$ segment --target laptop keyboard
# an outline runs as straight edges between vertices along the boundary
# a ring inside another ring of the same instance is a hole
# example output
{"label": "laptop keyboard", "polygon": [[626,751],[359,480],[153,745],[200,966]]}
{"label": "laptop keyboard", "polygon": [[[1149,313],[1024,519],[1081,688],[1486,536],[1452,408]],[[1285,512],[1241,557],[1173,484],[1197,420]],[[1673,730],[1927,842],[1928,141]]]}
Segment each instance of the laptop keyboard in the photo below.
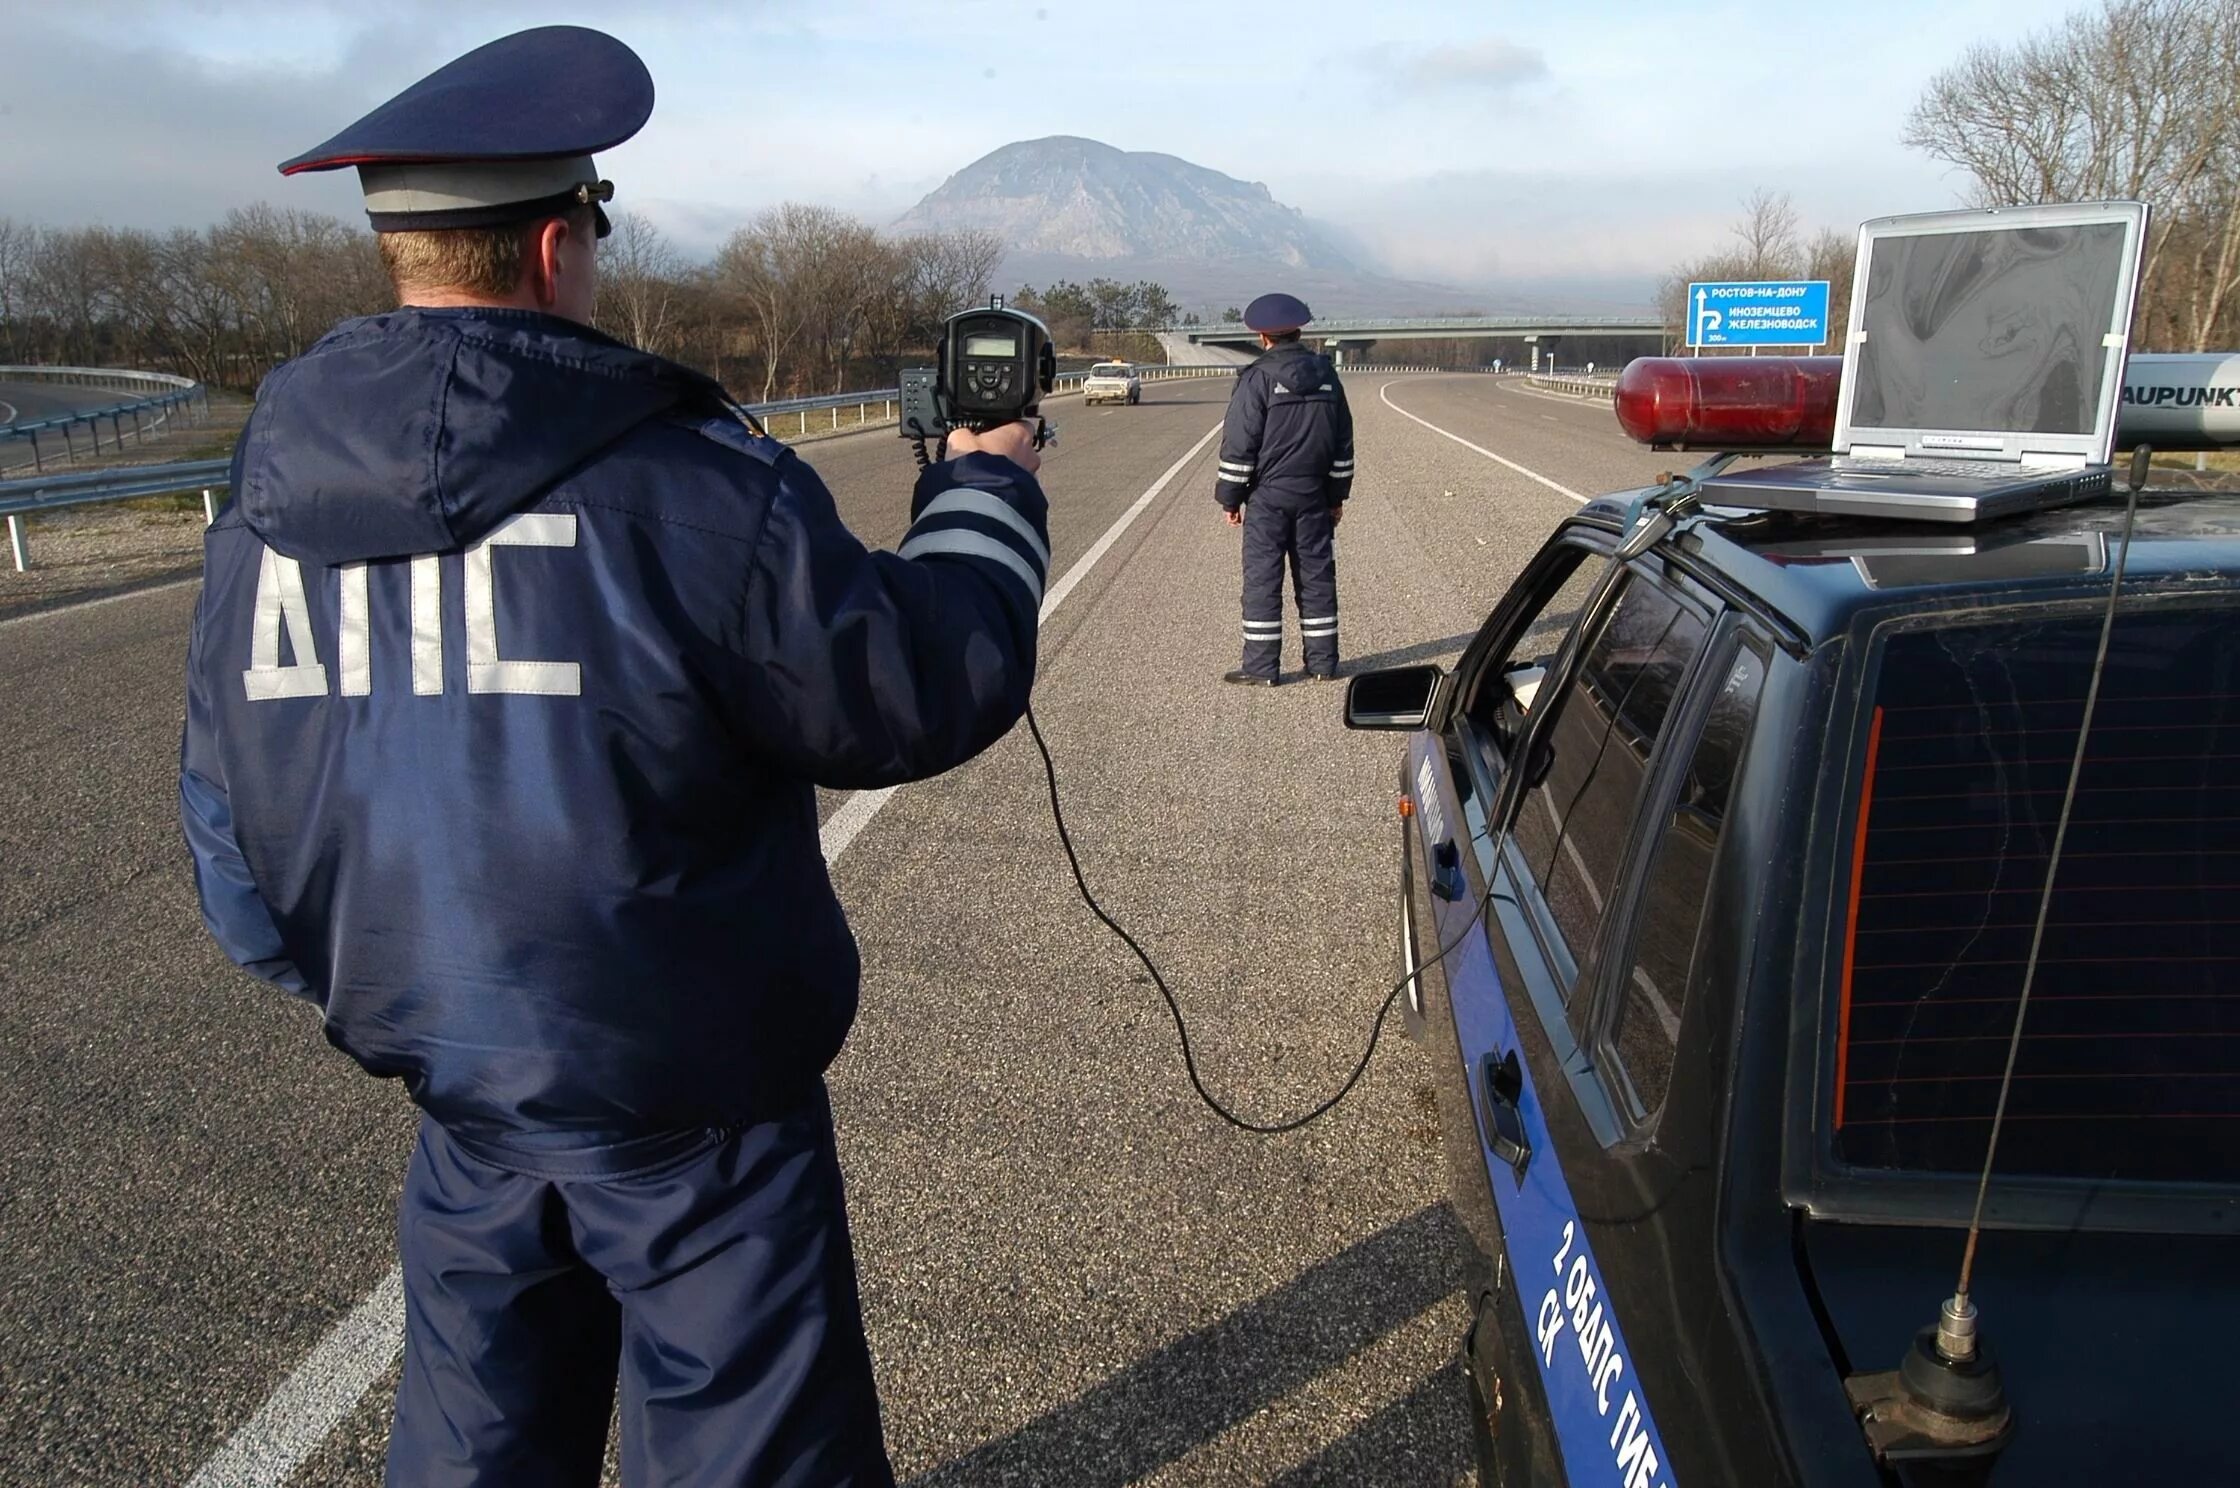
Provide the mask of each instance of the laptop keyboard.
{"label": "laptop keyboard", "polygon": [[1837,459],[1833,468],[1847,472],[1900,473],[1983,480],[2038,479],[2085,473],[2075,468],[2008,464],[2002,462],[1909,457],[1900,460],[1872,459]]}

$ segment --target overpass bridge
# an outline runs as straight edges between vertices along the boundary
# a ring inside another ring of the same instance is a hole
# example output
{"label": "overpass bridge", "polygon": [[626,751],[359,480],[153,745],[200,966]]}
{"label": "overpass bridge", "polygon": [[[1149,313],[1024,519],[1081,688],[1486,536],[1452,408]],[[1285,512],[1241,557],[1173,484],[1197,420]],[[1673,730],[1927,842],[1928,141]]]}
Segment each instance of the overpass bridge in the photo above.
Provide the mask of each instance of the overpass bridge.
{"label": "overpass bridge", "polygon": [[[1304,336],[1349,361],[1365,355],[1379,340],[1473,340],[1485,342],[1486,357],[1537,370],[1558,364],[1573,368],[1589,362],[1616,367],[1637,356],[1662,354],[1666,347],[1666,329],[1659,315],[1647,312],[1631,315],[1576,315],[1396,316],[1317,319],[1305,329]],[[1166,344],[1240,351],[1257,351],[1257,335],[1237,321],[1155,328]]]}

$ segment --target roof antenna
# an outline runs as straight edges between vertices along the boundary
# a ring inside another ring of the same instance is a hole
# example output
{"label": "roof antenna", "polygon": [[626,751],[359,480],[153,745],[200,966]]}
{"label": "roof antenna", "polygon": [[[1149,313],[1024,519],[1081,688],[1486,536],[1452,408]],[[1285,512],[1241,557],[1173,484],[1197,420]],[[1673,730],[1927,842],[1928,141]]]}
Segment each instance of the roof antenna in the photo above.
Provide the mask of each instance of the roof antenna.
{"label": "roof antenna", "polygon": [[1942,1304],[1936,1325],[1919,1330],[1898,1370],[1849,1378],[1845,1388],[1878,1461],[1890,1464],[1935,1464],[1946,1470],[1939,1483],[1984,1482],[1996,1457],[2011,1438],[2015,1423],[1988,1343],[1979,1337],[1978,1312],[1969,1295],[1981,1224],[2053,892],[2094,719],[2141,492],[2147,478],[2153,450],[2143,443],[2132,452],[2124,524],[2068,780],[2058,819],[1955,1292]]}

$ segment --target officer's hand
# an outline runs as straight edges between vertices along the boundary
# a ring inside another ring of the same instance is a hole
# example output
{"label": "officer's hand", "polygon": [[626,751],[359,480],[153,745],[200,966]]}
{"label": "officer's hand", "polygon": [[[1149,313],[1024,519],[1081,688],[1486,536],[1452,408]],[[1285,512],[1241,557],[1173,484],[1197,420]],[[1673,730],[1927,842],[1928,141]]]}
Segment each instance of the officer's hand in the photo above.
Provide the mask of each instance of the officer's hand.
{"label": "officer's hand", "polygon": [[1235,527],[1242,527],[1244,519],[1242,507],[1235,509],[1224,509],[1224,518],[1228,526]]}
{"label": "officer's hand", "polygon": [[1333,528],[1341,523],[1345,509],[1343,503],[1333,504],[1329,511]]}
{"label": "officer's hand", "polygon": [[945,454],[950,457],[976,452],[998,455],[1011,460],[1030,473],[1038,470],[1041,460],[1033,446],[1035,426],[1023,421],[1014,421],[984,432],[959,429],[948,434]]}

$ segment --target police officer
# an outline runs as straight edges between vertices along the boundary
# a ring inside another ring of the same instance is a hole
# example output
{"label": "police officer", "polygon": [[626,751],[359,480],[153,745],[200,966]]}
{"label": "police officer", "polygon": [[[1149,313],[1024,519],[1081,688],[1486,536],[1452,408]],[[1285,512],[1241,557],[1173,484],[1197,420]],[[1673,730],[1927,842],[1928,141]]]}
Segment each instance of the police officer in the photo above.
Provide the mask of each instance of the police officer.
{"label": "police officer", "polygon": [[327,1038],[376,1075],[398,1077],[425,1115],[399,1207],[408,1331],[387,1472],[392,1485],[596,1483],[619,1372],[624,1481],[688,1485],[889,1483],[822,1073],[848,1031],[858,995],[858,953],[826,874],[813,787],[885,787],[949,770],[1007,731],[1028,699],[1047,549],[1045,506],[1024,426],[960,435],[917,483],[912,531],[896,553],[865,551],[808,464],[743,424],[717,383],[588,328],[608,184],[590,157],[635,135],[652,109],[652,81],[628,47],[593,30],[548,26],[462,56],[281,170],[357,169],[401,309],[344,323],[265,382],[234,459],[234,502],[212,527],[189,658],[181,808],[208,928],[231,958],[318,1007]]}
{"label": "police officer", "polygon": [[1243,662],[1223,678],[1233,684],[1273,686],[1280,680],[1283,567],[1290,561],[1307,673],[1316,680],[1333,680],[1338,668],[1338,609],[1334,536],[1354,474],[1353,421],[1332,360],[1301,344],[1300,330],[1311,318],[1307,305],[1291,295],[1274,293],[1255,298],[1244,312],[1245,325],[1258,332],[1263,354],[1239,373],[1224,425],[1215,493],[1228,525],[1243,527]]}

